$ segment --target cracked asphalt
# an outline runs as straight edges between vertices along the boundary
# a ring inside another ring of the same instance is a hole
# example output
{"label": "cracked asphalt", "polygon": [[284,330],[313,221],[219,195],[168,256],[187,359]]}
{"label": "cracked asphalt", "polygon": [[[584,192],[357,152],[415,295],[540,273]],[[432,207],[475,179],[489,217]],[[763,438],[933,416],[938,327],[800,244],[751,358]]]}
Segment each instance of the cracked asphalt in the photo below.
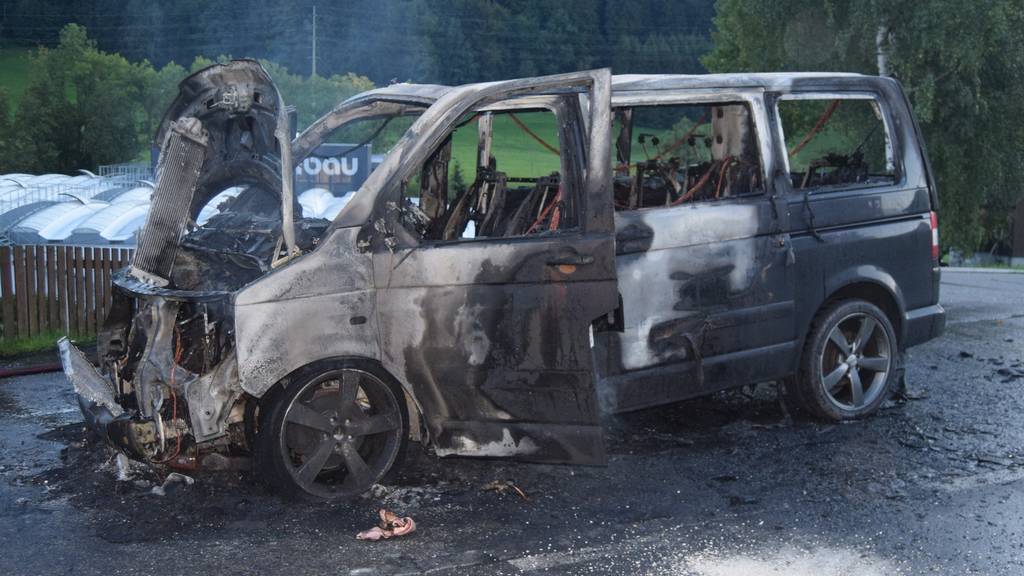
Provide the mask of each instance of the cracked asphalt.
{"label": "cracked asphalt", "polygon": [[[88,439],[67,384],[59,373],[0,380],[0,574],[251,574],[255,573],[394,574],[531,574],[542,573],[740,575],[1022,574],[1024,567],[1024,275],[946,271],[941,296],[950,316],[945,337],[910,350],[908,369],[909,402],[887,405],[876,418],[841,426],[790,421],[778,405],[772,384],[606,420],[610,462],[607,467],[569,467],[430,457],[413,443],[405,470],[397,483],[350,502],[292,504],[267,493],[245,472],[201,473],[191,486],[175,485],[165,497],[151,493],[163,476],[141,465],[129,467],[122,481],[112,451]],[[355,541],[354,533],[373,525],[379,506],[416,518],[418,531],[404,538],[372,543]],[[483,489],[495,480],[511,482],[527,495]]]}

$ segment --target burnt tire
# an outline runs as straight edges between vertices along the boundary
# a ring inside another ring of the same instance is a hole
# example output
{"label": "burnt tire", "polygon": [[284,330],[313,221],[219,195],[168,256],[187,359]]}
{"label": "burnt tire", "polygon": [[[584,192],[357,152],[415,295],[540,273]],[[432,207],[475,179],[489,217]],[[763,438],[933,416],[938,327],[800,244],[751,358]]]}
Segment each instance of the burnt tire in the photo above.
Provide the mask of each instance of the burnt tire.
{"label": "burnt tire", "polygon": [[256,473],[272,490],[285,496],[316,500],[357,496],[375,484],[388,479],[397,471],[404,457],[410,422],[401,386],[382,370],[362,362],[345,362],[304,371],[290,379],[288,384],[265,397],[261,403],[259,425],[255,440]]}
{"label": "burnt tire", "polygon": [[873,414],[890,395],[898,377],[898,344],[891,321],[881,309],[865,300],[851,299],[833,303],[818,314],[811,326],[801,358],[800,372],[788,393],[808,414],[817,419],[835,422],[862,418]]}
{"label": "burnt tire", "polygon": [[782,405],[782,408],[792,421],[797,422],[805,421],[814,418],[804,408],[805,403],[800,393],[799,378],[792,376],[780,380],[776,382],[776,388],[778,397]]}

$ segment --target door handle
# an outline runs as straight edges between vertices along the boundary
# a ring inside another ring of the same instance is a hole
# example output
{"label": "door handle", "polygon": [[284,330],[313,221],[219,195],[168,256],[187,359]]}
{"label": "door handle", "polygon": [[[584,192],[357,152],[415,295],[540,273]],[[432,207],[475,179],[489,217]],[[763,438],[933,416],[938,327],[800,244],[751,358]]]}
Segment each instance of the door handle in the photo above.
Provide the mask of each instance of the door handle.
{"label": "door handle", "polygon": [[595,258],[590,255],[584,255],[576,254],[548,259],[546,263],[549,266],[561,266],[565,265],[574,266],[587,265],[595,262]]}

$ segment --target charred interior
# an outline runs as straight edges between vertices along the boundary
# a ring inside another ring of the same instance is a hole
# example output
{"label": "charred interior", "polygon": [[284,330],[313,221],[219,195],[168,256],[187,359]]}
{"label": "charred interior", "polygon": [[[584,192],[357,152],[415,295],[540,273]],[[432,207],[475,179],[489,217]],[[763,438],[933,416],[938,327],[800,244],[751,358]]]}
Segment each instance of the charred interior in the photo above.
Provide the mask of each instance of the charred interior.
{"label": "charred interior", "polygon": [[[481,238],[504,238],[551,233],[576,227],[578,176],[572,172],[572,163],[564,160],[563,155],[577,143],[580,136],[565,127],[567,111],[552,100],[553,108],[474,112],[464,118],[433,153],[418,174],[405,183],[403,224],[422,241],[446,241]],[[477,152],[473,162],[467,165],[459,165],[452,160],[452,142],[459,138],[474,140]],[[522,146],[542,152],[545,161],[522,162]],[[495,137],[495,126],[503,137]]]}
{"label": "charred interior", "polygon": [[621,108],[616,111],[615,158],[615,207],[618,211],[679,205],[700,201],[742,196],[760,192],[762,188],[762,170],[755,131],[749,105],[742,103],[719,103],[706,105],[676,105]]}

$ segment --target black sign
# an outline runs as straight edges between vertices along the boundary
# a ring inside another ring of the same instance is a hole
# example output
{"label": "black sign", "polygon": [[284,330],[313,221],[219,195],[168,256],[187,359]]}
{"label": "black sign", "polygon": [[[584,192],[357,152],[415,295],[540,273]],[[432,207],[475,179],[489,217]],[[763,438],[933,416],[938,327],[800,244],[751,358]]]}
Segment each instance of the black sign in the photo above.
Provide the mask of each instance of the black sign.
{"label": "black sign", "polygon": [[365,182],[371,170],[371,148],[368,144],[354,149],[352,144],[323,144],[302,161],[295,164],[295,179],[294,188],[296,195],[311,188],[323,188],[340,197],[346,193],[356,190]]}

